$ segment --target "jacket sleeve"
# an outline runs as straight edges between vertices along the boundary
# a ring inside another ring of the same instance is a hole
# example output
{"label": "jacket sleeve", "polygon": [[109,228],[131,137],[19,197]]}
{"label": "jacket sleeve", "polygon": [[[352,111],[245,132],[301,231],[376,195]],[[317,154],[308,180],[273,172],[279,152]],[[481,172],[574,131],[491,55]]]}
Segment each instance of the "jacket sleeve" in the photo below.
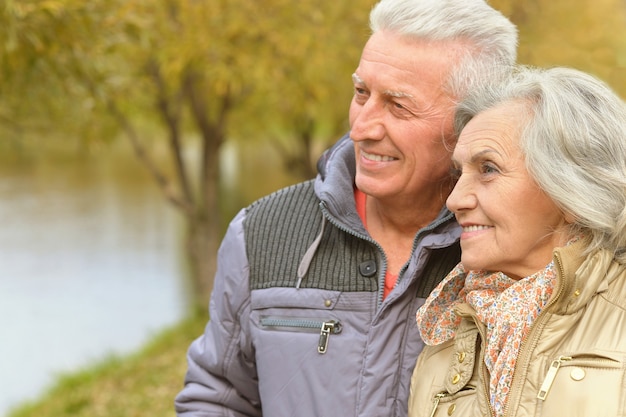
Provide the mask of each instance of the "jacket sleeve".
{"label": "jacket sleeve", "polygon": [[246,254],[243,225],[245,211],[241,210],[231,222],[218,252],[217,269],[214,286],[209,308],[210,318],[203,335],[192,343],[187,353],[188,369],[186,374],[184,387],[175,399],[175,408],[178,417],[193,417],[226,416],[230,417],[251,416],[261,416],[254,352],[249,337],[249,325],[246,319],[249,315],[249,268]]}

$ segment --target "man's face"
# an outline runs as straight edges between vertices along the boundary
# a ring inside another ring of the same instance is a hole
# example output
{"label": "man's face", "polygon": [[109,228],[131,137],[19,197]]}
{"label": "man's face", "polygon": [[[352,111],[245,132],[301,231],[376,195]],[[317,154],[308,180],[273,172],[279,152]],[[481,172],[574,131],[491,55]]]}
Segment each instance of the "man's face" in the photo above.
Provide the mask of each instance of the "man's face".
{"label": "man's face", "polygon": [[365,193],[377,199],[398,198],[413,200],[420,197],[440,196],[443,185],[449,184],[450,157],[454,143],[452,125],[454,106],[453,100],[443,91],[443,84],[457,58],[454,53],[456,45],[450,42],[429,43],[419,40],[410,40],[389,32],[379,32],[371,36],[365,47],[358,67],[353,75],[354,93],[350,108],[351,137],[354,142],[356,157],[356,186]]}

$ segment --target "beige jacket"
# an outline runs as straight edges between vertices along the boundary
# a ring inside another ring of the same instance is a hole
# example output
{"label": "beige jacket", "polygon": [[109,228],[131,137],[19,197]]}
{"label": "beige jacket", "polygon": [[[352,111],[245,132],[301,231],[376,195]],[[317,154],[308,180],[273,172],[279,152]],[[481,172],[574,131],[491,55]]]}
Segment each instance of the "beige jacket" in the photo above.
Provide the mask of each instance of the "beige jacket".
{"label": "beige jacket", "polygon": [[[616,264],[610,252],[600,251],[585,259],[580,256],[582,243],[577,243],[555,250],[554,259],[558,274],[557,286],[551,299],[532,327],[528,336],[521,345],[505,413],[507,417],[537,416],[552,417],[568,416],[605,417],[626,416],[626,265]],[[419,357],[412,377],[409,404],[409,417],[455,416],[477,417],[493,415],[488,398],[488,377],[483,358],[485,326],[478,321],[472,308],[465,303],[456,309],[463,318],[455,339],[438,346],[427,346]]]}

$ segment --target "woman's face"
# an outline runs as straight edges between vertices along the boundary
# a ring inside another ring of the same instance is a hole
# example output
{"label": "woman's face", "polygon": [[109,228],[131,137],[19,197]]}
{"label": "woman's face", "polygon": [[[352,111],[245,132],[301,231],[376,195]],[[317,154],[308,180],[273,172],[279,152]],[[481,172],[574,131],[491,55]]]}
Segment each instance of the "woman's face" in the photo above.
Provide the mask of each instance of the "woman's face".
{"label": "woman's face", "polygon": [[523,103],[509,102],[479,114],[470,121],[461,133],[452,158],[459,179],[447,201],[447,206],[455,215],[462,228],[461,240],[462,256],[461,261],[467,270],[502,271],[511,278],[520,279],[541,269],[551,261],[553,248],[565,245],[567,240],[564,215],[554,203],[538,186],[525,168],[524,157],[519,146],[519,140],[524,112]]}

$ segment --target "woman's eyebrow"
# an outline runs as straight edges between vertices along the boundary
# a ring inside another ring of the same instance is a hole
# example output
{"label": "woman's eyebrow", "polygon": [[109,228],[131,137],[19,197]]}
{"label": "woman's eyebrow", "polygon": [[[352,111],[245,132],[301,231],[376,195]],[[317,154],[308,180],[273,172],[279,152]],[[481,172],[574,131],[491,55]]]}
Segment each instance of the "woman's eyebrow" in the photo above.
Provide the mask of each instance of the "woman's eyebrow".
{"label": "woman's eyebrow", "polygon": [[498,153],[493,149],[492,149],[488,148],[490,149],[485,149],[472,155],[471,159],[469,160],[473,163],[481,159],[486,155],[492,153]]}

